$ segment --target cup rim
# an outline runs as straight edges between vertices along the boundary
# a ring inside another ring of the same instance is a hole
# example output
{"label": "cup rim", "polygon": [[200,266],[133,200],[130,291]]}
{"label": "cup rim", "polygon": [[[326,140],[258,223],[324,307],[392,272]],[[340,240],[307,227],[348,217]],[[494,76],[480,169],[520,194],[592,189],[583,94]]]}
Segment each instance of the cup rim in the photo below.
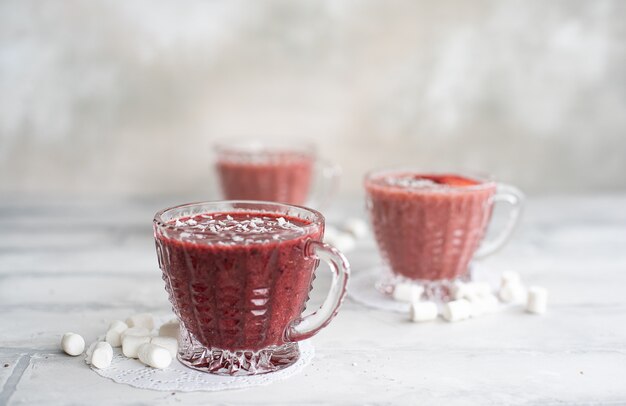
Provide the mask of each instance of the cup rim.
{"label": "cup rim", "polygon": [[[442,189],[437,188],[427,189],[419,189],[420,192],[425,193],[457,192],[481,190],[490,188],[497,184],[494,176],[484,172],[452,168],[448,170],[431,169],[407,166],[401,166],[399,167],[389,167],[374,169],[367,172],[364,176],[364,184],[367,188],[368,184],[372,183],[375,178],[388,174],[413,174],[427,176],[443,176],[447,175],[452,176],[459,176],[479,182],[475,185]],[[396,187],[390,185],[388,186],[404,190],[411,190],[410,188]]]}
{"label": "cup rim", "polygon": [[[224,211],[237,211],[264,212],[261,208],[257,209],[251,208],[254,206],[269,206],[280,207],[303,212],[312,216],[310,224],[298,227],[298,233],[290,229],[286,229],[269,233],[260,233],[255,235],[256,237],[266,235],[280,235],[284,237],[293,237],[307,235],[319,228],[323,229],[325,225],[325,217],[318,211],[308,207],[297,205],[268,201],[246,200],[212,200],[210,201],[201,201],[177,205],[160,210],[153,216],[153,224],[157,227],[171,231],[186,232],[198,235],[212,236],[219,240],[223,235],[211,231],[194,229],[189,226],[179,226],[163,219],[163,216],[170,211],[196,207],[204,207],[213,205],[217,207],[224,206]],[[203,211],[191,212],[190,215],[199,215],[210,210]],[[250,206],[250,210],[242,210],[236,206]],[[204,239],[197,242],[213,242],[209,239]],[[265,212],[276,214],[277,211],[265,210]],[[234,236],[238,233],[230,233]]]}

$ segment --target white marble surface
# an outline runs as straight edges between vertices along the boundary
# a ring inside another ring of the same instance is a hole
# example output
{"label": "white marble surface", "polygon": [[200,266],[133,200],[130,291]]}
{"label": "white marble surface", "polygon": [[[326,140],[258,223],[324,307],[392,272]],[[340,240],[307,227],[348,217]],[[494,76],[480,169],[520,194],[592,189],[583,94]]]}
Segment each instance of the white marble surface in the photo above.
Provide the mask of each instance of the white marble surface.
{"label": "white marble surface", "polygon": [[[518,269],[528,283],[547,286],[551,293],[549,312],[544,316],[530,316],[517,309],[454,325],[441,322],[418,325],[407,323],[401,315],[366,309],[348,300],[332,325],[315,337],[316,359],[302,374],[266,387],[216,393],[176,393],[139,390],[104,379],[87,368],[81,358],[72,358],[61,353],[58,344],[62,332],[73,330],[91,340],[103,331],[108,320],[139,311],[167,311],[168,306],[155,256],[150,226],[153,212],[178,200],[110,202],[2,198],[0,208],[0,405],[44,404],[49,405],[92,404],[390,404],[542,404],[626,404],[626,196],[607,197],[559,197],[530,199],[522,226],[507,248],[480,265],[497,273],[506,268]],[[366,240],[348,256],[356,273],[379,260],[372,241]],[[352,200],[330,214],[331,220],[360,207],[361,203]],[[328,280],[321,268],[313,301],[318,303]]]}

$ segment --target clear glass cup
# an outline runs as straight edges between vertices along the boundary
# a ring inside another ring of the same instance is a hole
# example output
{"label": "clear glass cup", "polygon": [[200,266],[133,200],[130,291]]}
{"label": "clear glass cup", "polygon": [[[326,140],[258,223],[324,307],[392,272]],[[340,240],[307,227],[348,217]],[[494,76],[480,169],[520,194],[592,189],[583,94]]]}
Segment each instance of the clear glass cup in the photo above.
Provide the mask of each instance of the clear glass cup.
{"label": "clear glass cup", "polygon": [[[299,357],[298,341],[311,337],[328,324],[336,314],[345,294],[350,270],[347,260],[337,249],[321,242],[324,230],[324,217],[317,211],[302,207],[268,202],[240,201],[220,201],[188,204],[159,211],[154,218],[154,233],[159,264],[170,300],[181,325],[178,359],[184,364],[195,369],[221,375],[251,375],[279,370],[296,362]],[[328,264],[333,276],[329,292],[319,310],[302,317],[317,265],[321,259]]]}
{"label": "clear glass cup", "polygon": [[216,158],[215,165],[219,178],[224,199],[273,201],[319,208],[326,206],[337,190],[341,171],[339,166],[318,158],[314,144],[299,141],[282,140],[278,143],[251,141],[230,141],[217,143],[214,148]]}
{"label": "clear glass cup", "polygon": [[[378,247],[387,266],[386,272],[377,287],[385,293],[391,293],[398,282],[421,284],[430,298],[444,300],[448,298],[450,287],[458,280],[467,281],[471,279],[470,260],[485,257],[497,251],[506,243],[519,219],[524,198],[522,192],[511,186],[495,182],[492,178],[465,174],[443,173],[426,173],[410,169],[372,171],[365,176],[366,203]],[[487,241],[484,239],[494,206],[498,202],[507,203],[510,207],[507,221],[502,229],[494,238]]]}

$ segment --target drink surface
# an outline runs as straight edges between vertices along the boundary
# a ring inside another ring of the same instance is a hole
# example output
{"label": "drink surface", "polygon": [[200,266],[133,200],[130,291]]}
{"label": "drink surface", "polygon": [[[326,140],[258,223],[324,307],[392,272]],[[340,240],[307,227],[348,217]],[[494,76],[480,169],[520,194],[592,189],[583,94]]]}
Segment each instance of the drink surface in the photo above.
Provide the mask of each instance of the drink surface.
{"label": "drink surface", "polygon": [[482,182],[471,178],[452,174],[417,174],[409,172],[400,172],[386,175],[382,175],[371,180],[371,185],[386,186],[402,189],[406,192],[425,192],[429,191],[440,192],[447,192],[460,191],[466,188],[482,185]]}
{"label": "drink surface", "polygon": [[175,236],[183,242],[202,243],[222,245],[235,245],[257,243],[266,243],[286,240],[306,233],[306,227],[312,225],[309,221],[293,217],[278,215],[264,212],[242,211],[237,212],[215,213],[200,214],[173,220],[168,223],[173,229],[169,236]]}
{"label": "drink surface", "polygon": [[232,351],[247,350],[255,351],[271,346],[284,345],[284,333],[290,322],[298,318],[304,309],[312,281],[316,260],[306,255],[306,245],[309,240],[321,240],[322,230],[306,220],[271,213],[237,212],[201,214],[172,221],[166,235],[157,232],[156,238],[161,267],[173,307],[186,329],[198,342],[209,348]]}
{"label": "drink surface", "polygon": [[423,174],[407,172],[395,172],[371,177],[366,180],[369,211],[379,249],[394,274],[414,280],[429,280],[454,279],[464,274],[474,253],[483,237],[492,212],[492,198],[495,192],[495,183],[452,174]]}

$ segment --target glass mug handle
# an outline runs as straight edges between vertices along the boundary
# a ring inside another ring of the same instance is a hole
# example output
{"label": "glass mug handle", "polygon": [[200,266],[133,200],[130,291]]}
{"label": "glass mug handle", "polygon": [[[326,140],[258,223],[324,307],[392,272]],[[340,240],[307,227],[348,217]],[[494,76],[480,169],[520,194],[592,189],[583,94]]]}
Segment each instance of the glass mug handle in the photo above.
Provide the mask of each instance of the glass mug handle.
{"label": "glass mug handle", "polygon": [[343,254],[335,248],[327,244],[317,241],[312,240],[306,243],[305,251],[305,255],[325,261],[328,265],[333,275],[330,289],[326,298],[320,308],[312,314],[296,320],[292,322],[285,332],[286,341],[291,342],[300,341],[311,337],[317,333],[323,328],[328,325],[335,316],[344,298],[350,273],[349,263]]}
{"label": "glass mug handle", "polygon": [[338,190],[341,171],[341,167],[327,160],[321,159],[316,160],[315,168],[316,186],[309,200],[308,205],[317,209],[327,207],[329,202]]}
{"label": "glass mug handle", "polygon": [[508,203],[511,207],[507,221],[503,228],[497,236],[488,241],[483,241],[481,245],[474,255],[475,258],[480,259],[492,254],[502,248],[509,238],[519,220],[524,200],[524,194],[518,189],[510,185],[498,183],[496,193],[493,197],[493,201],[494,205],[500,202]]}

